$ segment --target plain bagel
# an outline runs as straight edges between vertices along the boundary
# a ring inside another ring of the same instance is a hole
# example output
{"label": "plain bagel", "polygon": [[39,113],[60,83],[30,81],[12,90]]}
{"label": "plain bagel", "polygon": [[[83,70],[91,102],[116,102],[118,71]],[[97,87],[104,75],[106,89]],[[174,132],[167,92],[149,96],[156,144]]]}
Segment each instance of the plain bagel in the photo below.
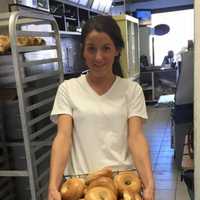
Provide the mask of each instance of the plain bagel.
{"label": "plain bagel", "polygon": [[62,184],[60,191],[61,195],[63,200],[77,200],[81,198],[84,194],[85,184],[83,179],[77,178],[71,178],[67,180]]}
{"label": "plain bagel", "polygon": [[113,191],[108,188],[100,186],[96,186],[98,187],[94,187],[89,190],[86,194],[84,199],[87,200],[117,200],[117,198],[115,194],[114,195]]}
{"label": "plain bagel", "polygon": [[131,193],[127,191],[124,191],[123,194],[123,200],[142,200],[142,198],[139,193]]}
{"label": "plain bagel", "polygon": [[114,181],[115,185],[119,192],[119,193],[123,194],[124,191],[129,191],[133,193],[137,193],[140,192],[141,188],[141,186],[142,184],[140,179],[136,173],[129,171],[131,172],[121,172],[114,177]]}
{"label": "plain bagel", "polygon": [[111,189],[114,193],[116,196],[117,194],[117,190],[113,181],[110,177],[101,177],[99,178],[98,178],[92,181],[87,188],[87,190],[89,190],[94,187],[101,186]]}
{"label": "plain bagel", "polygon": [[106,167],[102,169],[89,174],[86,178],[86,184],[88,185],[93,181],[96,179],[100,178],[101,177],[108,177],[112,178],[113,172],[112,174],[112,169],[108,167]]}

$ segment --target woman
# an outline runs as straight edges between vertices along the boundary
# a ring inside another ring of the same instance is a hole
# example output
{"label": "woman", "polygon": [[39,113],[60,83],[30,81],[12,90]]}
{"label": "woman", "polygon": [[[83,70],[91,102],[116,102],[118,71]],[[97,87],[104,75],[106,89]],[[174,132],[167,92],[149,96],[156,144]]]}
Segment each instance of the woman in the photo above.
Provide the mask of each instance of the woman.
{"label": "woman", "polygon": [[110,165],[114,171],[130,169],[136,168],[141,178],[144,185],[144,200],[154,200],[154,184],[147,143],[143,134],[142,123],[147,117],[143,93],[141,87],[135,82],[119,77],[120,70],[119,60],[120,52],[124,45],[120,30],[116,22],[109,16],[97,16],[86,23],[82,31],[82,53],[85,63],[89,70],[87,74],[80,77],[71,79],[63,82],[60,86],[57,93],[51,115],[52,120],[57,123],[58,130],[52,146],[51,164],[49,188],[49,200],[60,200],[59,187],[61,183],[63,175],[84,174]]}

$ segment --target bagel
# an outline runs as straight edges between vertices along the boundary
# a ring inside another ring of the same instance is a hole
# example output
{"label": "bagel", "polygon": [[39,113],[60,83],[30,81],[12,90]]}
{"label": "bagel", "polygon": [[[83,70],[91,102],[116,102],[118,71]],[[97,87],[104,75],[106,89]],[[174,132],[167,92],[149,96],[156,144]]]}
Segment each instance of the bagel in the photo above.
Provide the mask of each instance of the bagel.
{"label": "bagel", "polygon": [[101,177],[99,178],[98,178],[92,181],[89,185],[87,189],[87,191],[94,187],[100,186],[108,188],[113,191],[116,196],[117,194],[117,190],[113,181],[110,177]]}
{"label": "bagel", "polygon": [[20,46],[28,46],[29,44],[29,37],[25,37],[22,36],[18,37],[17,38],[17,45]]}
{"label": "bagel", "polygon": [[0,35],[0,54],[4,54],[10,50],[10,40],[8,36],[6,35]]}
{"label": "bagel", "polygon": [[100,186],[96,186],[98,187],[94,187],[89,190],[86,194],[85,196],[85,200],[117,200],[117,198],[115,194],[114,195],[113,191],[108,188]]}
{"label": "bagel", "polygon": [[142,198],[139,193],[135,193],[134,196],[135,200],[142,200]]}
{"label": "bagel", "polygon": [[[16,39],[17,45],[20,46],[26,46],[41,45],[45,45],[46,42],[45,41],[43,38],[28,36],[18,36]],[[0,35],[0,54],[4,54],[9,52],[11,48],[10,39],[8,35]]]}
{"label": "bagel", "polygon": [[60,191],[61,195],[63,200],[77,200],[81,198],[84,194],[85,184],[83,179],[77,178],[71,178],[67,180],[62,184]]}
{"label": "bagel", "polygon": [[123,194],[123,200],[142,200],[142,198],[139,193],[131,193],[127,191],[124,191]]}
{"label": "bagel", "polygon": [[86,177],[86,184],[88,185],[94,180],[101,177],[108,177],[112,178],[112,169],[110,167],[106,167],[102,169],[94,172],[90,174]]}
{"label": "bagel", "polygon": [[23,37],[25,36],[20,36],[18,37],[17,38],[17,45],[20,46],[30,46],[39,45],[43,45],[45,44],[45,40],[41,38],[29,36]]}
{"label": "bagel", "polygon": [[135,174],[137,173],[131,172],[120,172],[119,174],[114,177],[114,183],[120,194],[123,194],[124,191],[130,191],[132,193],[136,193],[140,192],[142,183],[141,182],[140,178]]}

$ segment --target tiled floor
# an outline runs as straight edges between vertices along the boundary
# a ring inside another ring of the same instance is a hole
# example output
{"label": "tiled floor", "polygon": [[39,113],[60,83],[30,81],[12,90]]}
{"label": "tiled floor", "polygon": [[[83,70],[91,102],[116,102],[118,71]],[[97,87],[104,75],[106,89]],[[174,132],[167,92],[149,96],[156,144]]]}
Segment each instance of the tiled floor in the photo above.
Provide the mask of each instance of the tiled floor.
{"label": "tiled floor", "polygon": [[170,107],[162,107],[148,106],[148,112],[149,118],[145,124],[145,134],[147,138],[149,143],[151,156],[152,158],[152,162],[154,174],[156,185],[156,200],[188,200],[190,199],[188,195],[187,190],[185,183],[180,181],[180,171],[176,169],[174,162],[174,152],[171,146],[171,136],[170,113]]}

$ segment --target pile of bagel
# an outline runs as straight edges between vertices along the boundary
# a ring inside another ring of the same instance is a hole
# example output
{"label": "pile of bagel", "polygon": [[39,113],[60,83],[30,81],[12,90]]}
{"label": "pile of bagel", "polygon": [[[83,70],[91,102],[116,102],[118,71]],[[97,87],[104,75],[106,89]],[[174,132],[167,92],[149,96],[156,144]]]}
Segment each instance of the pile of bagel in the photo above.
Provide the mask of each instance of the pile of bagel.
{"label": "pile of bagel", "polygon": [[81,200],[79,199],[86,200],[142,200],[141,194],[141,190],[142,184],[140,179],[138,175],[133,171],[126,171],[120,172],[114,176],[111,168],[105,168],[100,170],[99,170],[90,174],[85,178],[81,178],[73,177],[66,180],[61,186],[60,193],[61,191],[62,200]]}
{"label": "pile of bagel", "polygon": [[[25,36],[19,36],[15,39],[17,40],[17,45],[20,46],[30,46],[45,45],[45,41],[44,39],[39,37]],[[10,39],[8,35],[0,35],[0,55],[9,53],[11,48]]]}

